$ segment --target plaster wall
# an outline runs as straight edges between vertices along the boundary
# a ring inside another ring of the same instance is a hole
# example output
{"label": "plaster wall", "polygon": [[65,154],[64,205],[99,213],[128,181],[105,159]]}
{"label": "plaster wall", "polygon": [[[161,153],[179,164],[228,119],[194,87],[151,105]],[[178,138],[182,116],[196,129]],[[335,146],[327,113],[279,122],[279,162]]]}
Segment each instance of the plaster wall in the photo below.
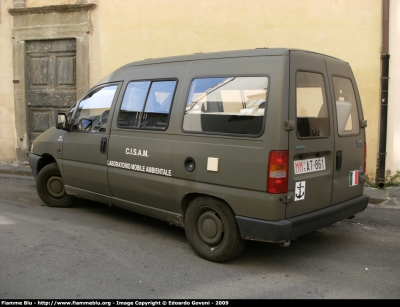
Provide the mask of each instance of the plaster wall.
{"label": "plaster wall", "polygon": [[387,148],[386,169],[392,170],[392,174],[398,170],[400,170],[400,127],[399,123],[400,107],[400,26],[400,0],[390,0],[389,25],[389,52],[390,56],[389,65],[389,85],[388,108],[388,118],[387,141]]}
{"label": "plaster wall", "polygon": [[[75,0],[25,0],[25,4],[27,8],[30,7],[36,7],[54,5],[73,4],[75,4],[77,1]],[[79,3],[80,1],[78,0]]]}
{"label": "plaster wall", "polygon": [[15,113],[14,103],[13,64],[12,31],[12,17],[8,14],[7,9],[12,8],[13,4],[12,0],[1,0],[0,7],[0,59],[0,142],[0,161],[5,162],[12,162],[16,160],[15,148],[16,146],[15,119],[14,115]]}

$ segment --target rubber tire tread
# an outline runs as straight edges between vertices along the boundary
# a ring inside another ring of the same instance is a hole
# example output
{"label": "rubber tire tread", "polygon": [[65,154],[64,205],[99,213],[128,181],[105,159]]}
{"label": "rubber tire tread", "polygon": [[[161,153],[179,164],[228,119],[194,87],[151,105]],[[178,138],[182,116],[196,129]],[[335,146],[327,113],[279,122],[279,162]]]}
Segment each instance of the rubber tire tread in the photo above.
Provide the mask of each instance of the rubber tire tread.
{"label": "rubber tire tread", "polygon": [[[240,232],[233,213],[229,206],[220,200],[211,197],[199,196],[191,202],[186,212],[185,219],[185,231],[188,242],[196,254],[202,258],[210,261],[220,263],[229,261],[239,256],[245,247],[246,241],[241,238]],[[211,208],[217,212],[223,221],[225,230],[224,237],[224,241],[221,246],[213,250],[205,248],[203,244],[199,243],[200,239],[196,234],[195,223],[196,212],[206,207]]]}
{"label": "rubber tire tread", "polygon": [[46,187],[46,183],[49,178],[53,176],[62,177],[59,169],[56,163],[51,163],[42,168],[39,173],[36,179],[36,187],[38,194],[42,201],[50,207],[57,207],[64,208],[71,207],[76,201],[76,197],[66,194],[61,198],[56,198],[51,196],[48,192]]}

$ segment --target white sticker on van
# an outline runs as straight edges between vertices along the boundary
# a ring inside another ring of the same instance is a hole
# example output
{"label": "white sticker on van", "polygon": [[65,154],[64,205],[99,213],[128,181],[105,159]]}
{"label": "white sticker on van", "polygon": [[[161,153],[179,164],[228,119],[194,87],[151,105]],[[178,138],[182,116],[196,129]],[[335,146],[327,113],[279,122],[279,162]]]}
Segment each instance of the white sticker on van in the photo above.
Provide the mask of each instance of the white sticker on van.
{"label": "white sticker on van", "polygon": [[320,157],[322,158],[315,158],[303,160],[298,160],[294,161],[294,172],[297,176],[297,174],[301,174],[319,171],[325,170],[326,168],[325,161],[325,157]]}
{"label": "white sticker on van", "polygon": [[300,181],[302,182],[296,182],[295,189],[295,199],[293,200],[297,201],[305,199],[305,188],[306,182],[304,181]]}

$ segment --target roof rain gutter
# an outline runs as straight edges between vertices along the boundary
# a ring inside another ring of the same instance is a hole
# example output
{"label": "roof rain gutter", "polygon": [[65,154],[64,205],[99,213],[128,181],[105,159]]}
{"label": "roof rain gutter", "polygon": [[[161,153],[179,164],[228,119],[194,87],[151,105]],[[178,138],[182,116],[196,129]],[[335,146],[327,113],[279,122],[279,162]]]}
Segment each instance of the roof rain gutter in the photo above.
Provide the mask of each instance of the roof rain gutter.
{"label": "roof rain gutter", "polygon": [[376,178],[376,182],[379,187],[383,187],[385,183],[385,174],[386,150],[387,126],[388,95],[389,73],[389,57],[390,59],[389,50],[389,8],[390,0],[382,0],[382,37],[381,60],[381,81],[380,85],[381,89],[380,102],[380,116],[379,139],[379,146],[378,161]]}

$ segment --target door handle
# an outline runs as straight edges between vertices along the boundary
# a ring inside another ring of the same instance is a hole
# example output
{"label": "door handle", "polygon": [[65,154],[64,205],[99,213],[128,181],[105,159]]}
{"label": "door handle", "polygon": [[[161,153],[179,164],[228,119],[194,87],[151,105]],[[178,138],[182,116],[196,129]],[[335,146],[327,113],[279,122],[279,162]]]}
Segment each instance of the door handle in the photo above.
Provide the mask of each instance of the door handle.
{"label": "door handle", "polygon": [[101,140],[100,151],[101,154],[106,154],[106,150],[107,138],[103,137]]}
{"label": "door handle", "polygon": [[336,154],[336,170],[339,171],[341,170],[342,158],[342,151],[337,151]]}

